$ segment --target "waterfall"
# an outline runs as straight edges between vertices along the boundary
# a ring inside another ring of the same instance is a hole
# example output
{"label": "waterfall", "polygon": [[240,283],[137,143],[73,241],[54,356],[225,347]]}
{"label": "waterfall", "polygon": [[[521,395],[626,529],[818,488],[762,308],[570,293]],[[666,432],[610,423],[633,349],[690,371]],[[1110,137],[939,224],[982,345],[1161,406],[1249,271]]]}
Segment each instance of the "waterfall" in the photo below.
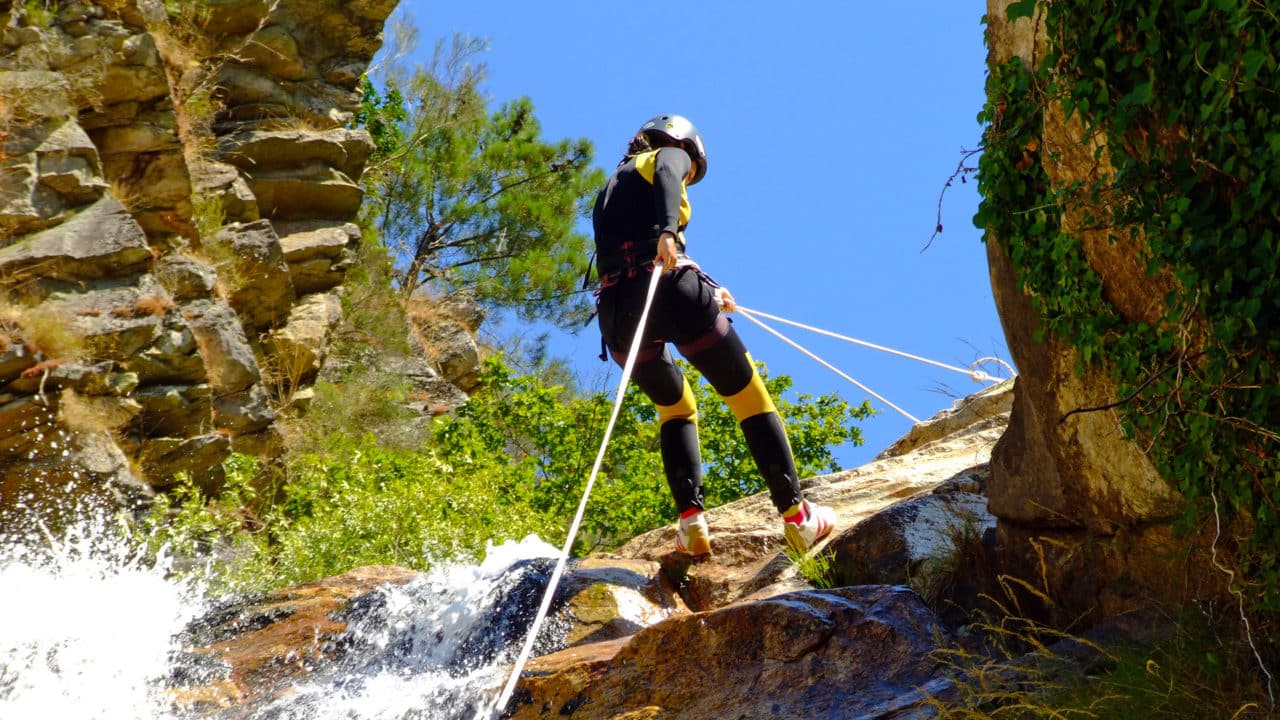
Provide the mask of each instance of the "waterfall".
{"label": "waterfall", "polygon": [[[339,665],[317,673],[288,696],[252,714],[253,720],[470,720],[481,716],[496,695],[545,589],[557,549],[531,536],[520,542],[490,548],[480,566],[444,565],[402,586],[384,588],[350,623],[347,637],[354,646]],[[539,637],[544,650],[558,644],[555,627]]]}
{"label": "waterfall", "polygon": [[201,613],[204,604],[196,587],[170,579],[166,562],[146,563],[103,514],[88,512],[56,538],[35,523],[25,533],[0,537],[0,719],[53,717],[89,720],[138,720],[171,717],[165,708],[163,688],[154,681],[166,675],[173,639],[186,623]]}
{"label": "waterfall", "polygon": [[[0,536],[0,718],[7,720],[48,717],[82,720],[189,720],[192,716],[176,711],[166,687],[175,676],[193,672],[182,644],[191,627],[214,609],[236,602],[237,598],[211,598],[192,582],[175,579],[169,561],[145,561],[122,532],[103,516],[92,514],[57,537],[47,532]],[[350,611],[343,658],[331,667],[317,668],[282,697],[262,707],[229,709],[226,716],[246,720],[423,720],[475,718],[491,701],[545,587],[556,549],[533,537],[491,548],[480,565],[442,564],[404,585],[384,588]],[[556,628],[549,628],[539,641],[545,650],[556,646]]]}

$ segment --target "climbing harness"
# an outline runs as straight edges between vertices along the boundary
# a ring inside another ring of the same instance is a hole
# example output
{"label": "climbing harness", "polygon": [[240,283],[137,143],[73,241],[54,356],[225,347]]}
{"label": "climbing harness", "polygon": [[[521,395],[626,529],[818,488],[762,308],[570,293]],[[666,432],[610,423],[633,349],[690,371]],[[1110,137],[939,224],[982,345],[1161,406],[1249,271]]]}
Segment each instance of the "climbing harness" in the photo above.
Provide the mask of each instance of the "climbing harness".
{"label": "climbing harness", "polygon": [[904,410],[776,330],[758,318],[762,317],[862,346],[967,375],[976,382],[998,382],[1002,379],[977,369],[978,365],[987,362],[995,362],[1005,367],[1013,375],[1013,368],[997,357],[985,357],[975,361],[968,369],[943,363],[908,353],[825,330],[752,309],[737,305],[736,310],[749,320],[776,337],[800,351],[915,423],[921,422]]}
{"label": "climbing harness", "polygon": [[662,265],[654,264],[646,297],[633,339],[631,348],[626,358],[611,414],[596,458],[567,537],[543,596],[541,604],[527,635],[521,652],[508,677],[506,684],[489,714],[492,718],[497,718],[508,702],[528,659],[539,630],[547,614],[559,581],[564,572],[568,557],[582,521],[590,493],[603,461],[605,451],[625,396],[625,391],[635,364],[643,338],[643,333],[659,280],[664,271]]}

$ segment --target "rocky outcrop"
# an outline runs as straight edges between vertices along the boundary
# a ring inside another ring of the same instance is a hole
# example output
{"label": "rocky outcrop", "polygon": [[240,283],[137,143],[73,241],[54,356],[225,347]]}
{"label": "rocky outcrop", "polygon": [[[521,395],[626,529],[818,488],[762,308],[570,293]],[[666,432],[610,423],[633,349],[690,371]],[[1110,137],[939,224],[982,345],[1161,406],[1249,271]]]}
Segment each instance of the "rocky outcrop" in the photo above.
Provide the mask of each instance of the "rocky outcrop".
{"label": "rocky outcrop", "polygon": [[[926,422],[935,428],[948,428],[932,433],[933,440],[906,442],[906,437],[894,445],[903,451],[888,450],[874,461],[858,468],[806,480],[800,484],[807,498],[834,508],[843,531],[830,541],[829,548],[858,552],[856,528],[884,510],[914,498],[927,498],[942,484],[982,472],[993,448],[1003,431],[1013,399],[1011,386],[1007,383],[975,394]],[[678,578],[686,602],[694,610],[710,609],[751,597],[773,594],[803,586],[792,563],[784,554],[780,520],[767,495],[758,495],[706,511],[712,530],[713,557],[709,562],[693,563],[673,552],[671,528],[665,528],[646,533],[628,542],[619,551],[621,555],[659,561],[670,576]],[[946,555],[946,524],[924,531],[937,540],[933,545],[940,557]],[[898,574],[877,576],[875,582],[899,582],[911,569],[906,555]],[[947,418],[955,413],[967,421],[948,423]],[[922,563],[926,554],[918,552],[909,562]],[[957,503],[957,524],[962,516],[958,510],[967,503]]]}
{"label": "rocky outcrop", "polygon": [[[1007,431],[993,452],[989,484],[990,512],[998,518],[998,543],[1008,572],[1023,577],[1059,602],[1065,617],[1105,617],[1154,600],[1176,601],[1200,595],[1212,573],[1198,573],[1187,547],[1176,553],[1167,522],[1180,510],[1180,498],[1123,429],[1118,412],[1112,406],[1118,391],[1104,363],[1083,364],[1075,349],[1044,329],[1029,293],[1019,288],[1016,270],[1003,239],[988,233],[986,240],[993,293],[1010,350],[1019,372],[1015,403]],[[1085,202],[1066,203],[1060,218],[1063,228],[1079,236],[1090,267],[1101,278],[1104,297],[1120,316],[1131,322],[1155,323],[1163,316],[1163,300],[1175,284],[1168,270],[1147,271],[1149,252],[1140,233],[1126,233],[1085,221],[1093,211]],[[1085,186],[1112,173],[1104,137],[1086,132],[1077,116],[1069,120],[1058,101],[1048,102],[1039,134],[1046,175],[1059,188],[1078,182]],[[1010,22],[1005,12],[1010,0],[989,0],[987,7],[989,63],[993,68],[1016,58],[1032,67],[1045,53],[1043,14]]]}
{"label": "rocky outcrop", "polygon": [[[394,0],[241,0],[192,4],[129,0],[109,3],[0,4],[0,143],[0,370],[0,411],[13,421],[0,423],[0,501],[37,494],[50,487],[50,473],[78,475],[83,484],[136,488],[143,496],[187,476],[211,491],[221,484],[221,462],[233,448],[270,448],[278,412],[301,386],[314,380],[326,354],[328,334],[342,316],[341,286],[360,237],[353,220],[363,197],[358,182],[372,146],[366,132],[345,128],[356,106],[358,81],[377,49]],[[66,427],[68,393],[74,393],[76,430]],[[71,379],[86,373],[99,377],[94,383]],[[103,462],[105,446],[116,460]],[[51,442],[65,432],[69,442]]]}
{"label": "rocky outcrop", "polygon": [[570,715],[582,718],[736,717],[741,718],[805,717],[884,718],[905,717],[923,704],[927,692],[939,693],[948,681],[930,652],[948,641],[948,634],[914,592],[897,586],[859,586],[827,591],[801,591],[670,620],[639,632],[618,649],[608,645],[594,658],[585,647],[539,658],[530,665],[521,686],[524,691],[508,709],[509,718],[534,718]]}

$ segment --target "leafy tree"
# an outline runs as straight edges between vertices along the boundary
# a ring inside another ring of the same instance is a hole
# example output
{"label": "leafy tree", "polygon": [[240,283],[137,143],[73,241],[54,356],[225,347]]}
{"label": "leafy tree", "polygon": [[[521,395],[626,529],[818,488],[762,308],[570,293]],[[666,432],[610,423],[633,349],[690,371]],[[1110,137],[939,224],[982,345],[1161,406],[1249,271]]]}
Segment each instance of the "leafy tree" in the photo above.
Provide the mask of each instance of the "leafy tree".
{"label": "leafy tree", "polygon": [[[441,456],[454,472],[484,472],[501,478],[499,503],[523,498],[538,512],[561,518],[564,528],[577,507],[599,447],[613,400],[606,392],[576,398],[561,387],[540,385],[532,376],[515,377],[497,355],[487,360],[481,381],[484,389],[453,418],[440,419],[435,435]],[[640,533],[670,522],[675,512],[662,469],[654,407],[635,387],[630,386],[608,447],[584,524],[578,550],[619,544]],[[759,367],[785,421],[801,476],[837,470],[831,448],[846,441],[861,445],[861,431],[851,423],[871,416],[869,404],[852,407],[832,393],[816,399],[802,394],[794,404],[783,396],[792,384],[788,376],[769,378]],[[707,504],[715,506],[765,490],[766,485],[755,468],[733,415],[697,373],[690,374],[699,408]]]}
{"label": "leafy tree", "polygon": [[484,303],[514,309],[525,319],[548,319],[567,327],[581,322],[589,307],[576,285],[587,269],[589,239],[574,229],[577,222],[587,211],[590,197],[603,181],[602,171],[592,167],[593,148],[587,139],[546,142],[528,97],[506,102],[491,114],[480,88],[485,66],[471,62],[482,45],[456,36],[448,47],[438,42],[432,61],[405,78],[390,77],[382,93],[366,78],[362,103],[354,123],[372,133],[377,150],[363,179],[366,189],[365,217],[397,257],[398,287],[406,297],[425,286],[447,293],[466,288]]}

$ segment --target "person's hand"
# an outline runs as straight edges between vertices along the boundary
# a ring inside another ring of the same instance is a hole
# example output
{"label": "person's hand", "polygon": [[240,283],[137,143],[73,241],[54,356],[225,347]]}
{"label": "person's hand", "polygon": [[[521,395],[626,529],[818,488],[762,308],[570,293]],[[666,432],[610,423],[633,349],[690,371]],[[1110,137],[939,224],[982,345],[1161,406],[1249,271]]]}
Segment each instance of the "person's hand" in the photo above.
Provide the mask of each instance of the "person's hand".
{"label": "person's hand", "polygon": [[721,310],[727,313],[733,313],[736,309],[736,302],[730,292],[725,287],[716,287],[714,294],[714,299]]}
{"label": "person's hand", "polygon": [[679,254],[675,235],[669,232],[665,232],[660,235],[658,242],[657,255],[654,260],[655,264],[660,264],[664,267],[664,272],[675,269]]}

